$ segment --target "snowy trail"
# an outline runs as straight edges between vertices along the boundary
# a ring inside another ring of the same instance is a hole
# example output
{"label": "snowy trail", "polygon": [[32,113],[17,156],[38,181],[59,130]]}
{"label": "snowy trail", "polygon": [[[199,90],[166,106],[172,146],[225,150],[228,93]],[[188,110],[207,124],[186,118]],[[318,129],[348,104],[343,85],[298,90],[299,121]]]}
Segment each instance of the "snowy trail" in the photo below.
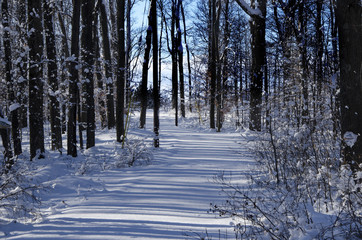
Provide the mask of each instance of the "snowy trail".
{"label": "snowy trail", "polygon": [[[89,191],[84,190],[80,193],[72,192],[65,196],[55,194],[49,201],[58,202],[58,207],[43,222],[31,225],[12,224],[5,239],[159,239],[198,239],[197,234],[207,233],[214,239],[218,239],[220,232],[222,237],[227,233],[232,237],[232,229],[229,225],[230,219],[218,219],[211,213],[207,213],[211,203],[223,200],[219,195],[219,187],[212,182],[212,178],[221,171],[237,176],[248,170],[253,161],[249,158],[247,149],[240,144],[240,133],[222,133],[199,131],[192,128],[174,127],[172,118],[167,114],[161,114],[160,149],[154,151],[154,159],[151,165],[102,172],[96,175],[83,177],[86,185],[88,180],[102,183],[95,187],[89,187]],[[148,118],[148,127],[152,124]]]}

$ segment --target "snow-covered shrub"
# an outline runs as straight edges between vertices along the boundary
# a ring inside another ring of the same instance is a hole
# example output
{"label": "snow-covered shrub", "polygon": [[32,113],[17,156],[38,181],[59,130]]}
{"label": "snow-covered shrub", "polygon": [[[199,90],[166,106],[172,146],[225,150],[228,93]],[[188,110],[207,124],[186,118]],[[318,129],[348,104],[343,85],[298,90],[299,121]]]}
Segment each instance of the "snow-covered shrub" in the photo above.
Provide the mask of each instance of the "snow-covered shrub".
{"label": "snow-covered shrub", "polygon": [[0,219],[3,219],[7,221],[11,220],[15,220],[20,222],[25,221],[29,219],[34,219],[39,217],[39,212],[36,208],[39,206],[40,202],[39,198],[37,197],[38,193],[42,188],[41,186],[34,184],[31,180],[32,175],[30,170],[24,165],[15,162],[13,166],[8,172],[4,172],[0,173]]}
{"label": "snow-covered shrub", "polygon": [[116,162],[116,167],[129,167],[136,166],[145,165],[149,164],[153,157],[152,153],[145,143],[144,140],[140,139],[127,139],[124,144],[124,145],[123,149],[120,149],[119,156],[119,160],[120,161]]}
{"label": "snow-covered shrub", "polygon": [[362,185],[357,180],[361,173],[354,173],[341,161],[340,152],[341,141],[333,130],[333,123],[326,117],[312,124],[304,124],[298,127],[287,121],[279,120],[270,122],[269,129],[260,135],[253,147],[257,156],[259,175],[250,176],[250,183],[249,188],[240,188],[225,177],[218,177],[217,181],[222,187],[223,192],[227,195],[227,201],[221,205],[213,205],[212,209],[221,216],[234,217],[235,230],[239,239],[362,239]]}

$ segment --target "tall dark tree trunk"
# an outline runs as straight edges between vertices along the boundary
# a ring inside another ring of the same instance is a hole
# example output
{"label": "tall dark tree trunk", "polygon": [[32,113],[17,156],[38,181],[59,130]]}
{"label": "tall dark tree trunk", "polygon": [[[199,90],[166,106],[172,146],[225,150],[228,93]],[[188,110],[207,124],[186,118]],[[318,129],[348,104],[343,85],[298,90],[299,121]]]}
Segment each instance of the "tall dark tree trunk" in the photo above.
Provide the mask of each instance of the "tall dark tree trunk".
{"label": "tall dark tree trunk", "polygon": [[216,76],[217,72],[216,57],[217,38],[215,30],[216,26],[216,1],[211,1],[211,6],[209,6],[211,9],[211,20],[210,31],[209,36],[210,34],[211,38],[209,41],[211,41],[211,46],[209,59],[211,56],[211,59],[209,60],[210,64],[209,63],[210,68],[209,73],[210,71],[210,113],[209,111],[210,117],[210,128],[214,129],[215,127],[215,103],[216,81]]}
{"label": "tall dark tree trunk", "polygon": [[117,45],[118,53],[117,76],[117,90],[116,113],[116,138],[118,142],[122,142],[124,139],[125,130],[124,125],[124,103],[125,81],[125,28],[124,24],[125,20],[125,0],[117,0],[117,23],[118,41]]}
{"label": "tall dark tree trunk", "polygon": [[148,84],[148,70],[150,54],[151,49],[152,31],[152,23],[151,8],[150,11],[148,18],[149,18],[149,24],[147,30],[146,41],[146,45],[144,54],[144,58],[142,72],[141,93],[141,104],[140,123],[140,128],[144,128],[146,123],[146,114],[148,102],[147,86]]}
{"label": "tall dark tree trunk", "polygon": [[362,157],[362,82],[361,75],[362,77],[362,24],[361,20],[362,8],[360,0],[337,0],[337,21],[339,33],[340,62],[341,113],[341,120],[342,136],[344,140],[343,155],[345,163],[350,165],[354,171],[361,171]]}
{"label": "tall dark tree trunk", "polygon": [[72,60],[70,64],[69,92],[70,97],[69,95],[68,126],[67,136],[68,140],[67,145],[68,149],[67,150],[67,154],[76,157],[77,155],[76,125],[77,107],[78,80],[79,76],[77,66],[78,66],[79,50],[80,14],[81,0],[74,0],[72,20],[71,50]]}
{"label": "tall dark tree trunk", "polygon": [[[12,131],[14,147],[15,155],[20,155],[21,151],[20,131],[18,119],[18,110],[13,87],[17,86],[15,85],[11,74],[12,70],[11,51],[10,36],[9,17],[8,4],[7,0],[3,0],[2,5],[2,24],[4,28],[4,33],[3,40],[5,56],[5,78],[8,88],[8,96],[11,105],[10,110],[12,127]],[[11,146],[9,139],[9,133],[8,129],[0,129],[2,139],[5,150],[5,164],[7,169],[10,169],[13,164]],[[5,116],[0,116],[1,117]]]}
{"label": "tall dark tree trunk", "polygon": [[126,17],[126,30],[127,28],[126,37],[126,54],[125,58],[126,64],[126,105],[129,105],[129,101],[131,101],[131,68],[130,70],[131,60],[132,43],[131,34],[131,18],[132,2],[131,0],[127,0]]}
{"label": "tall dark tree trunk", "polygon": [[181,11],[183,20],[184,34],[184,40],[186,48],[187,57],[188,69],[188,75],[189,93],[189,109],[191,113],[192,111],[192,77],[191,72],[192,74],[191,67],[190,52],[187,41],[187,35],[186,22],[184,10],[182,1],[181,3]]}
{"label": "tall dark tree trunk", "polygon": [[221,75],[221,63],[220,58],[219,43],[220,25],[221,3],[221,1],[217,1],[217,9],[215,26],[214,30],[215,34],[215,50],[216,74],[216,80],[215,78],[216,84],[216,128],[217,132],[220,132],[222,127],[222,97],[223,89]]}
{"label": "tall dark tree trunk", "polygon": [[[265,58],[266,53],[265,36],[265,28],[266,6],[266,0],[257,0],[258,8],[260,11],[260,15],[251,15],[252,19],[250,24],[252,39],[252,66],[251,73],[250,96],[250,124],[249,126],[251,130],[261,131],[261,115],[262,93],[264,72]],[[253,0],[251,5],[255,5],[255,0]]]}
{"label": "tall dark tree trunk", "polygon": [[[58,10],[58,20],[62,35],[62,53],[63,59],[62,66],[61,81],[61,85],[62,93],[64,94],[66,91],[66,87],[67,89],[66,83],[68,79],[67,73],[69,69],[69,62],[67,62],[67,59],[69,59],[70,53],[70,51],[68,43],[68,35],[65,26],[64,20],[61,13]],[[62,104],[61,108],[62,110],[61,123],[62,127],[62,131],[63,135],[66,131],[67,125],[66,111],[67,113],[67,104],[66,97],[63,95],[62,98]]]}
{"label": "tall dark tree trunk", "polygon": [[55,36],[53,24],[53,9],[50,5],[48,0],[43,0],[44,12],[44,16],[45,34],[47,55],[48,73],[48,79],[50,90],[49,89],[50,109],[50,114],[51,136],[51,142],[52,150],[61,149],[62,147],[61,123],[60,118],[60,105],[58,99],[58,78],[57,65],[55,40]]}
{"label": "tall dark tree trunk", "polygon": [[180,104],[181,116],[185,118],[185,95],[184,84],[183,55],[182,38],[182,34],[180,24],[180,10],[182,2],[182,0],[179,0],[177,5],[176,12],[176,21],[177,37],[176,35],[177,41],[177,47],[178,59],[179,69],[180,89]]}
{"label": "tall dark tree trunk", "polygon": [[177,38],[175,34],[176,22],[176,0],[172,0],[172,9],[171,30],[171,37],[172,47],[171,51],[172,65],[172,106],[174,110],[175,108],[175,126],[178,126],[178,85],[177,58]]}
{"label": "tall dark tree trunk", "polygon": [[108,25],[108,21],[106,9],[104,3],[104,1],[101,1],[100,6],[101,29],[102,36],[102,40],[105,62],[105,70],[106,84],[107,94],[106,92],[107,100],[107,111],[108,129],[114,128],[115,124],[114,104],[113,87],[113,80],[112,67],[111,52],[109,36]]}
{"label": "tall dark tree trunk", "polygon": [[22,46],[21,51],[21,61],[18,61],[18,67],[20,75],[20,79],[18,80],[19,88],[18,101],[21,105],[19,115],[20,128],[28,127],[28,100],[26,92],[28,84],[27,77],[28,62],[27,43],[27,13],[26,15],[27,9],[27,1],[25,0],[18,3],[20,4],[18,9],[19,19],[18,32],[19,30],[19,45]]}
{"label": "tall dark tree trunk", "polygon": [[159,111],[160,99],[159,95],[158,76],[158,46],[157,19],[157,2],[156,0],[152,0],[151,3],[151,9],[152,27],[153,49],[153,89],[154,111],[154,147],[159,147]]}
{"label": "tall dark tree trunk", "polygon": [[225,0],[225,6],[224,29],[223,46],[224,44],[223,57],[223,61],[222,68],[223,66],[222,79],[222,89],[223,87],[222,98],[223,102],[226,100],[227,96],[227,82],[229,74],[228,60],[229,44],[230,33],[229,10],[229,0]]}
{"label": "tall dark tree trunk", "polygon": [[93,12],[95,9],[94,0],[82,0],[82,26],[81,47],[81,51],[83,62],[82,67],[83,65],[82,74],[84,79],[82,80],[83,84],[83,99],[84,109],[86,112],[86,133],[87,137],[86,148],[94,147],[95,143],[95,114],[94,91],[93,66],[94,60],[93,37],[92,24],[93,26]]}
{"label": "tall dark tree trunk", "polygon": [[35,29],[29,35],[28,39],[29,49],[29,90],[29,119],[30,141],[30,156],[32,160],[34,157],[42,158],[45,150],[44,147],[44,133],[43,120],[44,116],[43,105],[43,71],[42,67],[43,55],[43,38],[42,33],[43,29],[42,24],[42,7],[41,1],[28,1],[28,11],[29,13],[28,18],[29,29]]}
{"label": "tall dark tree trunk", "polygon": [[98,110],[100,118],[101,123],[101,127],[104,128],[107,126],[106,109],[106,107],[104,99],[104,90],[102,73],[101,64],[100,58],[101,58],[100,48],[99,33],[99,19],[98,21],[99,15],[99,2],[98,1],[95,12],[94,10],[93,13],[93,23],[94,21],[92,28],[94,43],[94,67],[95,75],[97,82],[97,91]]}

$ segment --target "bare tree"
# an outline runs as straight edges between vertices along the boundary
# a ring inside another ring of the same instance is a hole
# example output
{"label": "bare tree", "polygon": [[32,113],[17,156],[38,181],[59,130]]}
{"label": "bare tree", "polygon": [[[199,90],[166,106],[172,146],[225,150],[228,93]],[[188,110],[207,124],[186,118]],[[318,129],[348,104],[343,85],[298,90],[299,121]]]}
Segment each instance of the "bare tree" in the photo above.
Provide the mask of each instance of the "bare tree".
{"label": "bare tree", "polygon": [[112,65],[109,34],[108,25],[108,19],[106,9],[104,3],[104,1],[100,1],[100,12],[101,26],[102,40],[105,62],[105,71],[107,95],[107,113],[108,127],[109,129],[114,127],[115,125],[114,107],[113,84],[113,80]]}
{"label": "bare tree", "polygon": [[146,114],[148,103],[147,89],[148,81],[148,71],[150,55],[151,48],[152,32],[152,21],[151,10],[148,17],[149,19],[149,24],[147,29],[146,38],[146,45],[144,55],[144,59],[142,69],[141,91],[141,103],[140,124],[140,128],[144,128],[146,123]]}
{"label": "bare tree", "polygon": [[51,139],[52,143],[51,145],[53,150],[62,148],[61,124],[60,117],[60,110],[58,98],[58,79],[57,64],[56,53],[55,38],[53,16],[53,9],[49,3],[49,0],[43,0],[44,12],[45,39],[46,41],[47,62],[48,68],[48,80],[50,89],[48,90],[49,94],[50,104],[50,115],[51,135]]}
{"label": "bare tree", "polygon": [[93,13],[95,9],[94,0],[82,0],[82,25],[81,48],[81,53],[83,61],[82,75],[84,79],[82,80],[83,86],[83,91],[82,95],[84,107],[83,111],[87,111],[84,115],[86,118],[86,131],[87,139],[86,148],[94,147],[95,143],[95,111],[94,94],[93,65],[94,61],[93,36],[92,26],[93,24]]}
{"label": "bare tree", "polygon": [[67,150],[67,154],[75,157],[77,156],[76,124],[77,107],[78,83],[78,69],[77,69],[79,54],[79,48],[80,14],[81,0],[75,0],[73,6],[72,25],[71,48],[71,53],[72,57],[70,65],[70,69],[69,90],[69,100],[68,123],[67,136],[68,140],[67,145],[68,149]]}
{"label": "bare tree", "polygon": [[125,76],[125,25],[125,0],[117,0],[117,25],[118,41],[117,45],[118,53],[117,76],[117,83],[116,81],[117,89],[116,112],[116,123],[117,141],[121,143],[124,139],[125,130],[124,125],[124,108]]}
{"label": "bare tree", "polygon": [[[265,29],[266,7],[266,0],[251,0],[251,7],[242,0],[236,0],[240,7],[251,17],[250,26],[252,38],[252,70],[251,75],[250,98],[250,129],[260,131],[261,129],[261,111],[263,83],[266,48],[265,39]],[[255,8],[257,2],[258,8]]]}
{"label": "bare tree", "polygon": [[151,3],[151,13],[152,23],[153,53],[153,89],[154,111],[154,147],[159,147],[159,112],[160,98],[159,94],[158,77],[158,39],[157,34],[158,36],[157,29],[157,2],[156,0],[152,0]]}
{"label": "bare tree", "polygon": [[44,116],[43,105],[43,83],[42,78],[43,44],[43,38],[42,33],[43,29],[42,24],[42,7],[41,1],[28,1],[28,28],[34,30],[29,33],[28,39],[29,49],[29,118],[30,142],[30,156],[32,160],[34,157],[42,158],[45,150],[44,147],[44,131],[43,120]]}
{"label": "bare tree", "polygon": [[[2,13],[2,22],[4,29],[4,33],[3,40],[5,56],[5,75],[6,81],[8,88],[8,97],[11,104],[15,104],[15,96],[13,88],[15,85],[12,79],[11,73],[12,71],[11,50],[10,39],[9,14],[8,9],[8,4],[7,0],[4,0],[1,5]],[[14,145],[15,155],[19,155],[21,152],[20,131],[19,127],[18,118],[17,112],[18,112],[17,108],[13,109],[10,109],[11,114],[13,139]],[[13,161],[11,160],[12,156],[11,145],[9,139],[9,133],[8,129],[0,129],[1,137],[2,137],[3,145],[5,149],[4,156],[5,154],[5,160],[6,168],[9,169],[13,165]],[[0,117],[4,117],[0,111],[1,116]]]}

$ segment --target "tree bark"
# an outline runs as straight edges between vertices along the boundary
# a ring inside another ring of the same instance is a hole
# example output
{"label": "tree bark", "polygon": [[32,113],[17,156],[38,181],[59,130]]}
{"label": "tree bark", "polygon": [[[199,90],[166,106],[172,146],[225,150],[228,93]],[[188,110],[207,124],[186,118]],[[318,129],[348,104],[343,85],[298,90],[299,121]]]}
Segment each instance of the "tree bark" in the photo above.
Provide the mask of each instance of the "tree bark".
{"label": "tree bark", "polygon": [[[65,65],[62,67],[61,80],[61,86],[62,94],[66,93],[66,87],[67,89],[66,83],[69,78],[68,79],[67,73],[69,70],[69,62],[67,62],[67,58],[68,59],[70,55],[70,51],[68,43],[67,32],[65,26],[64,20],[60,12],[58,12],[58,16],[59,26],[61,30],[62,36],[62,52],[63,60],[62,65]],[[61,105],[62,113],[61,120],[62,130],[62,134],[66,133],[67,127],[67,119],[66,114],[68,102],[65,96],[63,95],[62,96],[62,107]],[[62,3],[61,4],[61,8],[63,8]]]}
{"label": "tree bark", "polygon": [[117,45],[118,53],[117,76],[117,90],[116,113],[116,138],[118,142],[122,142],[124,139],[125,130],[124,127],[124,102],[125,80],[125,31],[124,27],[125,17],[125,0],[117,0],[117,23],[118,41]]}
{"label": "tree bark", "polygon": [[77,106],[78,81],[78,69],[77,69],[79,54],[79,42],[80,14],[80,10],[81,0],[74,0],[72,22],[71,50],[72,59],[73,58],[70,64],[69,92],[70,97],[69,95],[68,126],[67,136],[68,140],[67,145],[68,149],[67,150],[67,154],[73,157],[77,156],[76,124]]}
{"label": "tree bark", "polygon": [[55,36],[53,24],[53,16],[52,14],[53,10],[49,4],[49,0],[43,0],[44,12],[44,16],[45,34],[47,55],[48,73],[48,79],[50,90],[49,89],[50,109],[50,114],[51,136],[51,142],[52,150],[58,150],[62,148],[62,136],[61,132],[60,109],[60,105],[58,99],[59,95],[58,90],[58,79],[57,62],[56,55]]}
{"label": "tree bark", "polygon": [[180,10],[182,2],[182,0],[179,0],[177,5],[176,12],[176,21],[177,37],[176,35],[177,41],[177,47],[178,59],[179,69],[180,89],[180,104],[181,116],[185,118],[185,92],[184,87],[183,58],[182,36],[182,34],[180,24]]}
{"label": "tree bark", "polygon": [[216,131],[220,133],[222,126],[222,94],[224,89],[223,88],[221,76],[221,64],[219,46],[220,23],[221,7],[221,0],[216,3],[218,4],[216,9],[217,9],[215,26],[214,30],[215,34],[215,50],[216,74],[216,80],[215,78],[216,84]]}
{"label": "tree bark", "polygon": [[43,76],[42,62],[43,58],[43,38],[42,33],[43,29],[42,24],[42,10],[41,1],[28,1],[28,20],[29,28],[34,30],[28,35],[29,53],[29,64],[30,62],[29,71],[29,119],[30,141],[30,155],[31,159],[36,158],[43,158],[44,148],[44,143],[43,110],[43,84],[42,80]]}
{"label": "tree bark", "polygon": [[[11,51],[10,36],[9,17],[8,4],[7,0],[3,0],[2,5],[2,24],[4,28],[4,33],[3,40],[5,57],[5,78],[8,88],[8,96],[11,105],[16,104],[17,105],[13,88],[15,85],[11,74],[12,70]],[[17,107],[14,109],[10,108],[11,119],[14,148],[15,155],[19,155],[21,152],[20,131],[18,119],[18,109]],[[8,129],[0,129],[2,139],[4,148],[5,149],[4,154],[6,169],[10,169],[13,164],[11,146],[9,139],[9,133]],[[1,112],[1,106],[0,109],[0,117],[4,117]]]}
{"label": "tree bark", "polygon": [[190,51],[187,42],[187,35],[186,22],[183,5],[181,2],[181,11],[183,20],[184,34],[184,40],[186,48],[187,57],[188,69],[188,74],[189,92],[189,109],[191,113],[192,111],[192,73],[191,68]]}
{"label": "tree bark", "polygon": [[210,33],[211,39],[208,41],[211,41],[210,58],[211,56],[210,63],[210,113],[209,111],[210,117],[210,128],[214,129],[215,127],[215,103],[216,81],[216,76],[217,72],[216,67],[217,69],[216,60],[216,44],[217,44],[216,40],[217,38],[215,30],[216,26],[216,1],[211,1],[211,6],[209,6],[211,9],[211,18]]}
{"label": "tree bark", "polygon": [[158,148],[159,146],[159,111],[160,99],[159,95],[158,76],[158,39],[157,34],[158,36],[157,29],[157,2],[156,0],[152,0],[151,3],[152,28],[153,46],[153,89],[154,111],[154,147]]}
{"label": "tree bark", "polygon": [[[265,60],[266,49],[265,42],[265,28],[266,6],[266,0],[258,0],[258,7],[262,14],[262,18],[258,15],[252,16],[251,24],[252,44],[252,66],[251,73],[250,96],[250,124],[249,126],[251,130],[261,131],[261,114],[262,94],[263,80]],[[251,2],[254,3],[254,1]]]}
{"label": "tree bark", "polygon": [[20,75],[20,79],[18,80],[19,88],[20,93],[18,97],[18,102],[21,104],[19,116],[20,128],[28,127],[28,100],[26,92],[28,86],[27,75],[28,63],[27,42],[27,13],[26,15],[27,9],[27,1],[25,0],[18,3],[20,4],[18,9],[19,21],[18,27],[19,35],[19,45],[22,46],[21,51],[21,61],[18,62],[18,67]]}
{"label": "tree bark", "polygon": [[99,19],[98,21],[99,15],[99,3],[98,1],[95,12],[94,10],[93,13],[93,23],[94,21],[92,28],[94,43],[94,68],[95,75],[97,82],[97,87],[96,94],[97,92],[98,110],[99,114],[101,123],[101,128],[104,129],[107,125],[106,111],[106,107],[104,99],[105,94],[104,93],[104,87],[102,73],[101,64],[101,60],[99,35]]}
{"label": "tree bark", "polygon": [[82,26],[81,47],[81,51],[83,62],[82,66],[83,66],[82,70],[83,80],[82,78],[83,86],[83,101],[86,119],[86,132],[87,138],[86,147],[87,149],[91,147],[95,146],[95,114],[94,91],[94,81],[93,76],[94,71],[93,67],[94,61],[93,34],[93,30],[92,28],[93,22],[94,0],[82,0]]}
{"label": "tree bark", "polygon": [[131,102],[131,68],[130,70],[131,60],[132,43],[131,34],[131,18],[132,2],[131,0],[127,0],[126,17],[126,30],[127,28],[126,37],[126,54],[125,58],[126,66],[126,78],[126,104],[127,106],[130,100]]}
{"label": "tree bark", "polygon": [[349,165],[355,171],[360,171],[362,162],[362,87],[362,80],[361,76],[362,72],[362,24],[361,20],[362,8],[360,0],[337,0],[337,22],[339,34],[340,62],[340,74],[341,82],[340,86],[341,90],[341,120],[342,136],[344,140],[343,152],[344,162]]}
{"label": "tree bark", "polygon": [[103,52],[105,60],[105,71],[107,95],[107,111],[108,129],[114,128],[115,124],[114,108],[113,81],[112,65],[109,34],[108,24],[108,20],[106,10],[104,3],[104,1],[101,1],[100,6],[101,31],[102,35]]}
{"label": "tree bark", "polygon": [[172,9],[171,30],[171,37],[172,47],[171,51],[172,65],[172,106],[174,110],[175,108],[175,126],[178,126],[178,89],[177,58],[177,38],[175,34],[176,20],[176,0],[172,0]]}
{"label": "tree bark", "polygon": [[146,114],[148,103],[147,84],[148,86],[148,70],[150,54],[151,49],[152,31],[152,23],[151,8],[150,11],[148,18],[149,18],[149,24],[147,29],[146,42],[142,72],[141,93],[141,103],[140,124],[140,128],[144,128],[146,123]]}

